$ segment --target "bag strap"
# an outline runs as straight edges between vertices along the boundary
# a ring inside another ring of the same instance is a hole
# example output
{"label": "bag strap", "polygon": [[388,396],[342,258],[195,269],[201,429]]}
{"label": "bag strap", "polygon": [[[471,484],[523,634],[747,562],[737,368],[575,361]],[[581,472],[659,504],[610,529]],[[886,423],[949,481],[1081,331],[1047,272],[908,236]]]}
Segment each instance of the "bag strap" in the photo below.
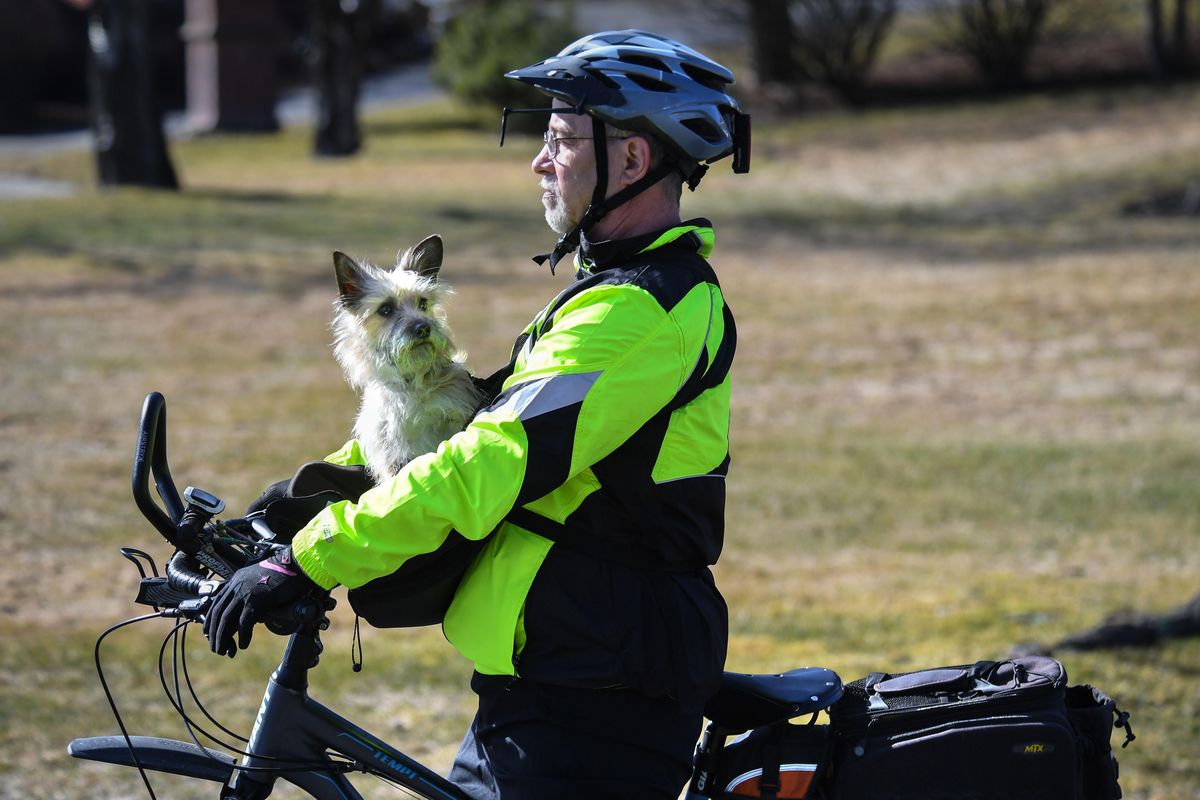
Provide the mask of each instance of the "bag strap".
{"label": "bag strap", "polygon": [[976,678],[981,678],[985,675],[993,671],[1001,662],[986,660],[980,660],[973,665],[970,670],[971,677]]}
{"label": "bag strap", "polygon": [[765,800],[777,800],[778,794],[782,787],[781,780],[780,762],[781,742],[787,721],[771,726],[770,733],[763,743],[762,750],[762,770],[759,782],[759,796]]}

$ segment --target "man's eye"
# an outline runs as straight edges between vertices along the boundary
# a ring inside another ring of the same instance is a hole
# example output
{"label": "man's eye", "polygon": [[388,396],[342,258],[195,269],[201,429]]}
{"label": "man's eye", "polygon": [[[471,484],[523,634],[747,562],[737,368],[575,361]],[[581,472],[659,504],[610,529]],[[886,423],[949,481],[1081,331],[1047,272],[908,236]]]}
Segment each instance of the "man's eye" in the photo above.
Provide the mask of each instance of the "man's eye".
{"label": "man's eye", "polygon": [[428,307],[428,300],[425,298],[420,298],[418,303],[418,307],[420,311],[426,311]]}
{"label": "man's eye", "polygon": [[377,313],[382,316],[387,317],[391,316],[395,309],[392,303],[386,302],[378,308]]}

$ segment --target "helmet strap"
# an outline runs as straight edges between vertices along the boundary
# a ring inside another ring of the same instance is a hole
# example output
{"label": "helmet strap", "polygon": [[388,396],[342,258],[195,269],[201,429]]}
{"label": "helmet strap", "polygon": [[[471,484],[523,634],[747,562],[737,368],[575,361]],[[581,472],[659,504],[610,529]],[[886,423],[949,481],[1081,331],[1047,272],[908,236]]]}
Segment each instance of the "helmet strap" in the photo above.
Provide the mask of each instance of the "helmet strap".
{"label": "helmet strap", "polygon": [[596,172],[596,181],[591,201],[591,206],[598,206],[603,205],[606,198],[608,166],[606,125],[602,120],[595,116],[591,117],[593,133],[592,137]]}

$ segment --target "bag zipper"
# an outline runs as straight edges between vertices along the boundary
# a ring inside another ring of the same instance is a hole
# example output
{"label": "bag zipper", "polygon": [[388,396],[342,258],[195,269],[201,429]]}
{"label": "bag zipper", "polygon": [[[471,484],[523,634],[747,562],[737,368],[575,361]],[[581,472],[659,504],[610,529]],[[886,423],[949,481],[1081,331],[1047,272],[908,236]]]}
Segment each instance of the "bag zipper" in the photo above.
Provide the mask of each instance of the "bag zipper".
{"label": "bag zipper", "polygon": [[869,732],[873,733],[881,728],[885,731],[892,726],[911,724],[913,719],[920,719],[922,724],[961,719],[965,709],[986,703],[994,713],[989,713],[988,717],[1003,716],[1005,711],[1034,710],[1045,708],[1045,700],[1057,697],[1062,699],[1065,714],[1065,690],[1061,687],[1031,687],[1021,690],[1006,690],[1007,695],[994,694],[964,699],[948,698],[946,702],[908,708],[858,712],[834,721],[834,727],[844,734],[863,735]]}

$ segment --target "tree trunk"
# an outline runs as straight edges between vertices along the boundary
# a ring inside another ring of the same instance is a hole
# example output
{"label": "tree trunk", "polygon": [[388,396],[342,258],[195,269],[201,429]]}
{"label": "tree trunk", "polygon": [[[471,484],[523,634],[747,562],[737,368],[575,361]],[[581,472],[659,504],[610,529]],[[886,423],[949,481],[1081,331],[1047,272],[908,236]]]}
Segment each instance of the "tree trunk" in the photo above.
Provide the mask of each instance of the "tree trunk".
{"label": "tree trunk", "polygon": [[314,48],[314,82],[318,97],[318,113],[315,150],[318,155],[341,156],[354,154],[361,146],[357,109],[364,67],[366,45],[380,0],[311,0],[311,19]]}
{"label": "tree trunk", "polygon": [[1168,37],[1162,0],[1147,0],[1147,4],[1149,52],[1152,72],[1156,78],[1165,79],[1188,74],[1191,68],[1189,6],[1192,0],[1175,0],[1174,12],[1171,22],[1171,35]]}
{"label": "tree trunk", "polygon": [[789,11],[790,0],[745,0],[748,7],[754,69],[760,85],[772,83],[790,84],[798,78],[796,62],[793,55],[794,34]]}
{"label": "tree trunk", "polygon": [[1188,11],[1189,0],[1176,0],[1174,27],[1174,58],[1178,74],[1188,74],[1190,65]]}
{"label": "tree trunk", "polygon": [[149,41],[148,0],[96,0],[91,9],[88,22],[89,62],[89,79],[91,99],[91,121],[95,144],[99,181],[102,186],[135,185],[174,189],[178,188],[177,178],[169,158],[154,86]]}

